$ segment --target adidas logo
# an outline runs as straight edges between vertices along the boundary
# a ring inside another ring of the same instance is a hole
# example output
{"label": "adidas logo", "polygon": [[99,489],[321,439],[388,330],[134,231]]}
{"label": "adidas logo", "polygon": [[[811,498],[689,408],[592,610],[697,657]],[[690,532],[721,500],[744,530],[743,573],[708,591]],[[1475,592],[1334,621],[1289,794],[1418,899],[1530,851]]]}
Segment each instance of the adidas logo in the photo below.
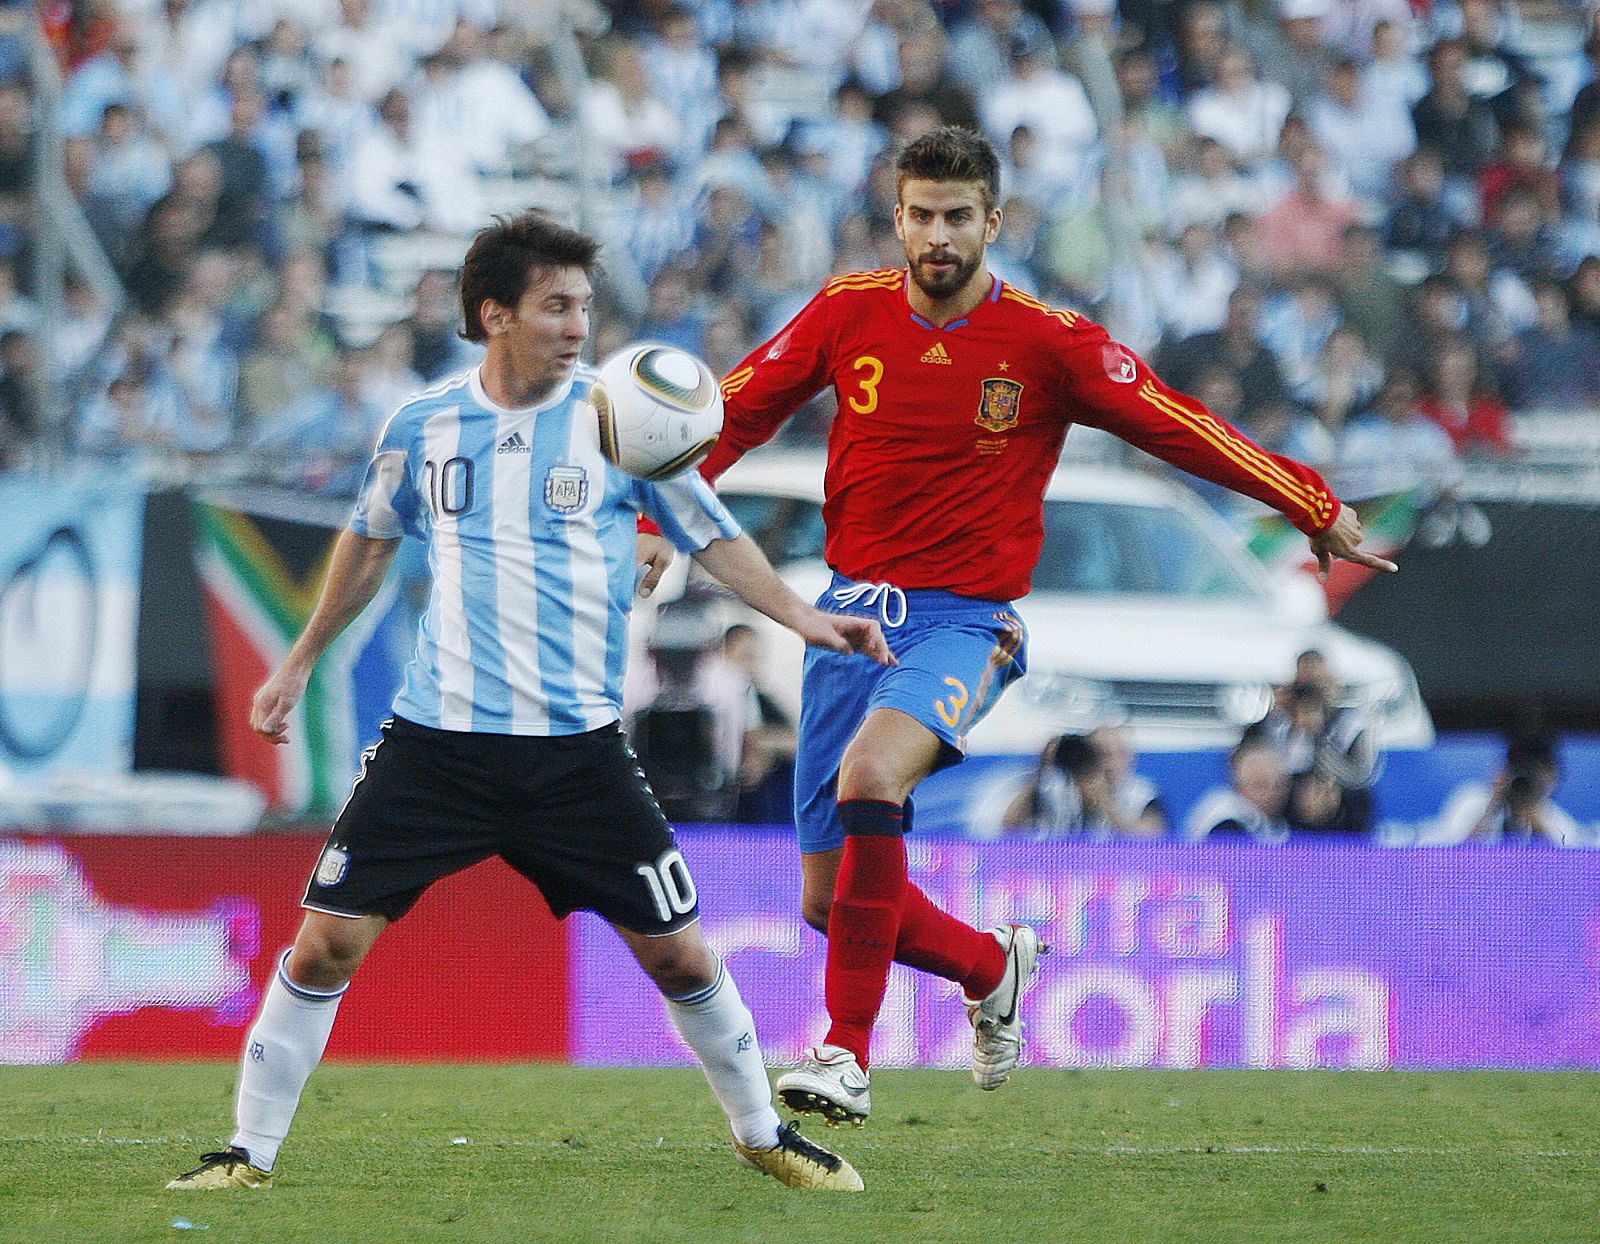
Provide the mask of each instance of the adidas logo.
{"label": "adidas logo", "polygon": [[531,452],[530,447],[520,433],[515,431],[502,442],[497,449],[498,454],[527,454]]}
{"label": "adidas logo", "polygon": [[954,362],[941,343],[936,343],[932,348],[922,355],[920,360],[922,363],[950,365]]}

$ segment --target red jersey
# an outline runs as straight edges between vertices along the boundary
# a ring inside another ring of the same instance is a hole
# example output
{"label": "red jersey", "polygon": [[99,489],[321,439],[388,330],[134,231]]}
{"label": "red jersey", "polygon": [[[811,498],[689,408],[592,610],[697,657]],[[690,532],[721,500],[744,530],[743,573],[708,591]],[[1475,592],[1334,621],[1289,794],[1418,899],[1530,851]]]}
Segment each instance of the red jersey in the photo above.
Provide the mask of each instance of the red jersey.
{"label": "red jersey", "polygon": [[1340,507],[1317,472],[1259,447],[1193,400],[1170,389],[1098,325],[1070,311],[1056,310],[996,279],[989,295],[966,316],[939,328],[914,313],[907,297],[905,270],[892,269],[841,276],[829,282],[773,340],[755,350],[724,380],[725,420],[722,436],[701,470],[712,481],[747,451],[769,440],[790,415],[828,384],[836,390],[839,408],[830,429],[825,487],[826,561],[844,576],[906,588],[935,588],[984,599],[1007,600],[1027,594],[1043,540],[1042,497],[1072,422],[1100,427],[1184,470],[1251,496],[1279,510],[1309,535],[1329,527]]}

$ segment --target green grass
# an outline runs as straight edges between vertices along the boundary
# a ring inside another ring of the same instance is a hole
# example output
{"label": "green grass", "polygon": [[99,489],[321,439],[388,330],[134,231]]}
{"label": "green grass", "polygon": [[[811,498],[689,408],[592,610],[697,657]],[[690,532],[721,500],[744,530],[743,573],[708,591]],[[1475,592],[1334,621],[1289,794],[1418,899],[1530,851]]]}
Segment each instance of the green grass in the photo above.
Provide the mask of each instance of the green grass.
{"label": "green grass", "polygon": [[0,1240],[31,1244],[169,1241],[178,1244],[380,1241],[638,1241],[644,1244],[939,1242],[1219,1241],[1330,1242],[1578,1241],[1600,1239],[1594,1080],[1584,1075],[1025,1071],[997,1094],[980,1094],[963,1074],[928,1072],[875,1072],[873,1121],[866,1130],[810,1128],[851,1158],[868,1182],[865,1196],[794,1193],[739,1166],[731,1154],[716,1110],[697,1072],[514,1066],[324,1066],[313,1079],[279,1166],[279,1185],[266,1193],[173,1194],[161,1184],[218,1141],[231,1115],[231,1066],[111,1064],[0,1069]]}

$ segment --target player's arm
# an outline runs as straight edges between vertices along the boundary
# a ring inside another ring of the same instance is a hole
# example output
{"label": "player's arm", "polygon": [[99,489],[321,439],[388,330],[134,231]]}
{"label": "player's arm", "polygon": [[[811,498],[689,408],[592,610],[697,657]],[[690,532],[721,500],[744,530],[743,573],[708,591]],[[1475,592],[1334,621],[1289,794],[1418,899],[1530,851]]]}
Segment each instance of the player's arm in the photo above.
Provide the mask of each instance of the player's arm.
{"label": "player's arm", "polygon": [[1097,325],[1082,320],[1064,331],[1063,348],[1076,421],[1095,425],[1187,472],[1256,499],[1279,511],[1309,538],[1324,577],[1334,559],[1347,560],[1379,570],[1395,571],[1394,563],[1360,550],[1362,527],[1354,509],[1343,505],[1315,470],[1292,459],[1265,450],[1194,399],[1167,386],[1133,352],[1115,342]]}
{"label": "player's arm", "polygon": [[641,514],[651,517],[676,550],[694,555],[706,570],[755,609],[799,634],[805,642],[842,653],[862,652],[883,664],[895,663],[875,620],[824,613],[803,602],[779,577],[763,553],[742,530],[703,477],[693,471],[667,480],[637,484],[635,503]]}
{"label": "player's arm", "polygon": [[[706,479],[713,482],[746,452],[770,440],[790,417],[827,384],[833,333],[831,323],[832,305],[826,289],[819,293],[773,338],[755,349],[721,381],[725,420],[716,444],[697,470]],[[639,589],[642,595],[653,589],[672,559],[671,548],[644,539],[662,534],[650,515],[640,515],[637,564],[648,567]]]}
{"label": "player's arm", "polygon": [[784,583],[751,537],[742,533],[731,539],[716,539],[694,555],[706,570],[756,610],[798,634],[808,644],[844,654],[859,652],[886,666],[895,663],[876,619],[827,613],[806,603]]}
{"label": "player's arm", "polygon": [[285,659],[254,695],[250,718],[251,727],[272,743],[287,742],[286,717],[304,695],[313,667],[327,648],[372,600],[382,583],[400,543],[399,538],[374,538],[346,530],[337,539],[322,590],[311,617]]}

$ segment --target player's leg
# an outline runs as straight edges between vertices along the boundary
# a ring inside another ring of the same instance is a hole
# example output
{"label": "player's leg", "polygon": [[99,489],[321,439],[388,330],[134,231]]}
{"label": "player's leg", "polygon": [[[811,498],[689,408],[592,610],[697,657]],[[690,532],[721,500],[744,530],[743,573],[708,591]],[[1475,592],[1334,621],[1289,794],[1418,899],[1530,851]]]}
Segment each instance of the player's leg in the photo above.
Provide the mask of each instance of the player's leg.
{"label": "player's leg", "polygon": [[235,1106],[235,1130],[224,1150],[203,1155],[199,1166],[169,1182],[168,1188],[199,1190],[269,1186],[279,1148],[288,1134],[305,1084],[322,1057],[347,983],[388,921],[378,915],[347,919],[311,910],[307,914],[292,948],[281,955],[246,1040],[240,1066]]}
{"label": "player's leg", "polygon": [[736,1151],[745,1162],[791,1186],[822,1190],[861,1191],[863,1181],[847,1161],[805,1138],[793,1124],[782,1124],[775,1110],[753,1020],[725,966],[706,943],[697,922],[672,933],[655,937],[614,926],[642,967],[662,991],[674,1027],[697,1056],[713,1092],[728,1118]]}
{"label": "player's leg", "polygon": [[668,825],[618,727],[580,735],[527,741],[530,760],[514,769],[530,777],[520,805],[531,811],[509,838],[503,853],[508,863],[536,883],[558,918],[578,908],[593,910],[610,923],[664,995],[673,1025],[696,1055],[728,1121],[740,1157],[793,1187],[859,1191],[861,1180],[847,1162],[806,1140],[792,1125],[782,1125],[775,1109],[752,1018],[730,974],[702,937],[695,884]]}
{"label": "player's leg", "polygon": [[[347,984],[387,924],[403,915],[432,881],[479,861],[493,850],[485,819],[493,816],[498,833],[499,805],[464,808],[440,769],[458,775],[475,754],[473,736],[449,736],[403,721],[385,727],[383,741],[371,754],[320,856],[303,901],[308,910],[293,946],[281,956],[245,1043],[236,1098],[236,1129],[225,1150],[202,1156],[201,1165],[168,1183],[168,1188],[202,1190],[267,1186],[308,1077],[321,1059]],[[477,757],[475,771],[490,775],[498,768]]]}

